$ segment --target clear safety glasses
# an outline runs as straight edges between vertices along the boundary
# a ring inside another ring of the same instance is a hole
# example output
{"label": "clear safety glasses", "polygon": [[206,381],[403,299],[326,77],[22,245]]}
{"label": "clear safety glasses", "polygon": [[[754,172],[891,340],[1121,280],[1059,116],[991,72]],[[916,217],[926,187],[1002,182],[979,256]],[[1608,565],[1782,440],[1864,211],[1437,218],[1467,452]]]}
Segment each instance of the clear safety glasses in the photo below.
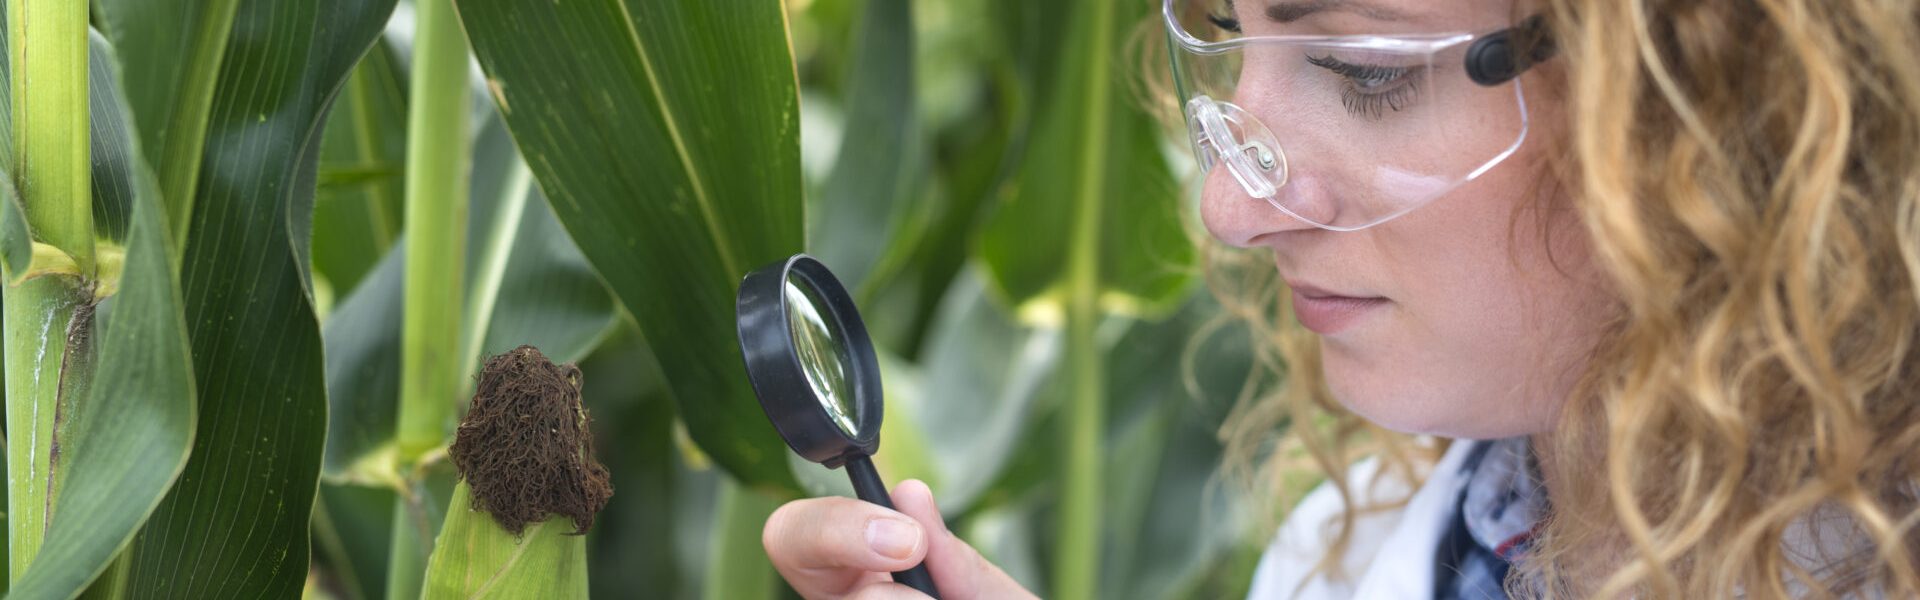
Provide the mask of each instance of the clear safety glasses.
{"label": "clear safety glasses", "polygon": [[1163,0],[1173,75],[1193,148],[1208,186],[1237,184],[1248,196],[1265,199],[1287,214],[1328,230],[1349,231],[1376,225],[1424,205],[1488,171],[1516,151],[1528,132],[1528,112],[1517,75],[1553,52],[1538,16],[1511,28],[1492,20],[1495,31],[1404,35],[1300,35],[1286,22],[1299,18],[1285,4],[1259,0],[1191,0]]}

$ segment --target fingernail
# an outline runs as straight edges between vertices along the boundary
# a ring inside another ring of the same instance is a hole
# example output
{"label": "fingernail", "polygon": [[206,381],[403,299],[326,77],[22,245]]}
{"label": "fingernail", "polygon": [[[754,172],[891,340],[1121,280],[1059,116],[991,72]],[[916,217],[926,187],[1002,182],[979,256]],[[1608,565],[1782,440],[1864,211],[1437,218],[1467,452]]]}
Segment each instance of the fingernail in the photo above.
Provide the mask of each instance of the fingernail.
{"label": "fingernail", "polygon": [[918,543],[918,534],[916,526],[905,521],[888,518],[877,518],[869,521],[866,533],[869,544],[873,551],[888,558],[901,559],[909,557]]}

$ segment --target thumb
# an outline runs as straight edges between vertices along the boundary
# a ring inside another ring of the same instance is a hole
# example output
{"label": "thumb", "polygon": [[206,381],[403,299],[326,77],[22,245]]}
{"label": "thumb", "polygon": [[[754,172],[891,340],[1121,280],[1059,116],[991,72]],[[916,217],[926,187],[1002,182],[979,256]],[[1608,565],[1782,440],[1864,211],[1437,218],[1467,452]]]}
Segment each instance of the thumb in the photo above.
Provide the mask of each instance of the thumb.
{"label": "thumb", "polygon": [[917,521],[927,533],[929,544],[925,562],[943,600],[969,600],[988,597],[1008,598],[1032,596],[988,562],[973,548],[949,530],[942,519],[930,488],[920,480],[907,480],[896,486],[892,496],[898,510]]}

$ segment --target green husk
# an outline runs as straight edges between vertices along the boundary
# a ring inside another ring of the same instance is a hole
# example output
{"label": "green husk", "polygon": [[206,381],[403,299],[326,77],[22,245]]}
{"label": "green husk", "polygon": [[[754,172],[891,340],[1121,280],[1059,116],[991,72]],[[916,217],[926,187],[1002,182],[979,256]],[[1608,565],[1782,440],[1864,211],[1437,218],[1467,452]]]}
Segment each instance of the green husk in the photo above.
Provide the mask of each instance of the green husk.
{"label": "green husk", "polygon": [[584,536],[568,535],[572,528],[569,519],[555,517],[531,525],[518,537],[504,530],[488,513],[476,510],[471,503],[471,488],[464,480],[457,485],[433,554],[429,561],[422,599],[453,598],[587,598],[587,561]]}

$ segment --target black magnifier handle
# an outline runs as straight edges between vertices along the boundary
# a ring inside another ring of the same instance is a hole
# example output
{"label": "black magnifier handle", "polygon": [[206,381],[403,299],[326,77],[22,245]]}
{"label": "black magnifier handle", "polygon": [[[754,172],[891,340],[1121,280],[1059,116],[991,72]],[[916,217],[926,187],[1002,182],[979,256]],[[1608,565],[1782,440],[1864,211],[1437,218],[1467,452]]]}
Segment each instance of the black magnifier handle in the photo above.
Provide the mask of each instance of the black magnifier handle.
{"label": "black magnifier handle", "polygon": [[[865,501],[890,509],[895,507],[869,456],[856,454],[846,460],[845,467],[849,475],[858,498]],[[891,573],[894,582],[909,586],[938,600],[939,596],[924,562],[907,570]]]}

